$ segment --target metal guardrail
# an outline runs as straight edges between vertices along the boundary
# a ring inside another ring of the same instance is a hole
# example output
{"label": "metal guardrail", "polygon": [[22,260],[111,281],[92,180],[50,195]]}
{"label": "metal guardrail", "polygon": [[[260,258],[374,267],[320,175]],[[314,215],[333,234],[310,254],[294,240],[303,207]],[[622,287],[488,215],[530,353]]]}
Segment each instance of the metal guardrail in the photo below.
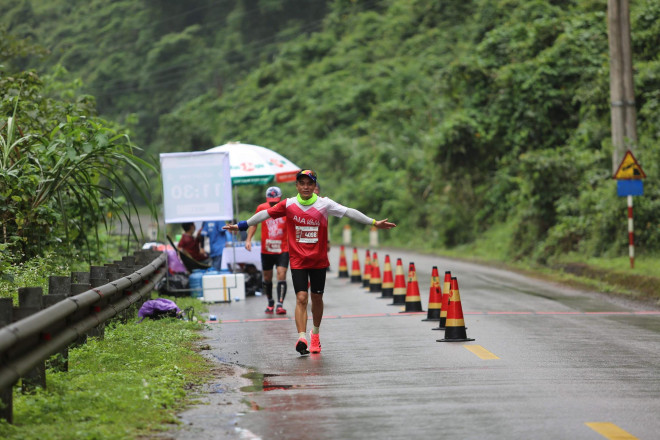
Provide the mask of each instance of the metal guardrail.
{"label": "metal guardrail", "polygon": [[[90,268],[90,274],[75,272],[70,277],[52,277],[49,281],[49,295],[42,295],[42,288],[19,288],[19,307],[14,309],[11,298],[0,298],[0,327],[0,349],[0,417],[12,423],[12,388],[21,377],[23,389],[31,381],[45,388],[45,361],[57,353],[63,353],[64,370],[68,369],[66,347],[77,341],[84,341],[87,335],[102,336],[104,323],[117,316],[121,316],[132,306],[140,305],[148,298],[158,282],[166,275],[167,254],[145,249],[112,264]],[[65,281],[64,288],[58,288],[58,281]]]}

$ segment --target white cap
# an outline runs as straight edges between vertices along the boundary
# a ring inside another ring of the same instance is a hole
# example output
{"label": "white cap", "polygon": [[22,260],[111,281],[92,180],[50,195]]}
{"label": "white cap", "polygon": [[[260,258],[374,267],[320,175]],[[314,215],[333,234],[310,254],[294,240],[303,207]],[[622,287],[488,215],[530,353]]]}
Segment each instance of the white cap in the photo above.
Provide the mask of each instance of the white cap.
{"label": "white cap", "polygon": [[268,202],[278,202],[280,201],[282,196],[282,192],[280,188],[275,186],[271,187],[269,187],[266,192],[266,198]]}

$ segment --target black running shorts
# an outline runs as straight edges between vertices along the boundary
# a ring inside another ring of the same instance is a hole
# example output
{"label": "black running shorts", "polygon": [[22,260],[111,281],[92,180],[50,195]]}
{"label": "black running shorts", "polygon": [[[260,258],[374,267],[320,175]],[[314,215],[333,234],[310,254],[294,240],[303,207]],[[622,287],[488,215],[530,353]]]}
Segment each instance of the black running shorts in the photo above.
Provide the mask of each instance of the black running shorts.
{"label": "black running shorts", "polygon": [[294,288],[294,292],[306,291],[309,289],[312,293],[323,294],[324,290],[327,271],[325,267],[321,269],[291,269],[291,274]]}
{"label": "black running shorts", "polygon": [[262,270],[265,271],[272,270],[274,265],[275,266],[288,268],[289,264],[289,252],[285,252],[280,254],[267,254],[263,253],[261,254]]}

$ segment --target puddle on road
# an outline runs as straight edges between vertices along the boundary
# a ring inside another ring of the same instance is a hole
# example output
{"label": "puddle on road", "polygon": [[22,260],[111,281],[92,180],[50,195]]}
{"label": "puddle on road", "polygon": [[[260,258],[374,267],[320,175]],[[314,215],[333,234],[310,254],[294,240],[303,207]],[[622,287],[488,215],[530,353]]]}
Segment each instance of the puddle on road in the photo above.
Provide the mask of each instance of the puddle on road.
{"label": "puddle on road", "polygon": [[319,389],[323,387],[319,385],[296,385],[276,383],[272,378],[276,378],[280,376],[276,374],[261,373],[256,372],[252,372],[242,375],[242,377],[252,380],[253,385],[239,388],[243,392],[254,392],[278,390],[301,389]]}

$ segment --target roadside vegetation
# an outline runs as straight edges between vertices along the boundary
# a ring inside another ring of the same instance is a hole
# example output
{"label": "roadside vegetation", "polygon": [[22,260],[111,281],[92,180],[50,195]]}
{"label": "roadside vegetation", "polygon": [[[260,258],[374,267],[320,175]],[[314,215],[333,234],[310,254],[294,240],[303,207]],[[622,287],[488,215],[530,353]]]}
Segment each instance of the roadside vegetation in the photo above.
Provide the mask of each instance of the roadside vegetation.
{"label": "roadside vegetation", "polygon": [[[47,390],[38,389],[35,394],[22,395],[17,387],[14,393],[14,425],[0,421],[0,436],[4,439],[130,439],[172,429],[177,422],[175,414],[189,402],[188,390],[210,378],[208,361],[196,352],[196,342],[200,337],[201,323],[170,318],[161,320],[145,320],[138,324],[135,319],[127,323],[106,327],[104,339],[90,338],[86,343],[69,351],[69,372],[47,371]],[[181,309],[193,305],[199,311],[199,301],[191,298],[173,298]]]}

